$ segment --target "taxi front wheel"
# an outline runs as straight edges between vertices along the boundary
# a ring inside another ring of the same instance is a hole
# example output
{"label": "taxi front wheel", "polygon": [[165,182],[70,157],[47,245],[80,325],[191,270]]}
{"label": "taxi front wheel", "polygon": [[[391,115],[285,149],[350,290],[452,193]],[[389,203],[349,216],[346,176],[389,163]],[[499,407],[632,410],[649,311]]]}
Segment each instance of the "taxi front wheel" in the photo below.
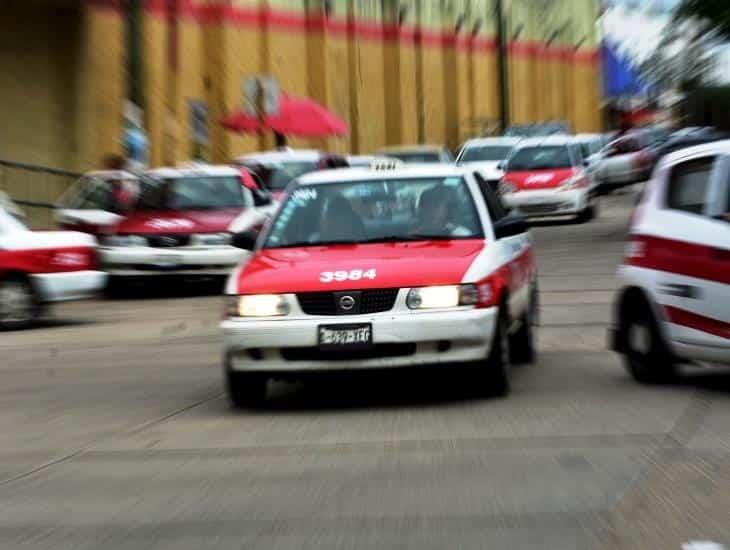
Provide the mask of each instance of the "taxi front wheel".
{"label": "taxi front wheel", "polygon": [[501,308],[500,313],[495,328],[492,347],[486,360],[480,369],[480,379],[483,391],[489,396],[498,397],[506,397],[510,392],[510,382],[509,378],[510,362],[510,345],[508,331],[508,323],[504,308]]}
{"label": "taxi front wheel", "polygon": [[227,393],[232,404],[236,408],[250,408],[262,405],[266,398],[267,378],[261,374],[255,373],[247,373],[237,372],[227,369],[226,374],[226,387]]}

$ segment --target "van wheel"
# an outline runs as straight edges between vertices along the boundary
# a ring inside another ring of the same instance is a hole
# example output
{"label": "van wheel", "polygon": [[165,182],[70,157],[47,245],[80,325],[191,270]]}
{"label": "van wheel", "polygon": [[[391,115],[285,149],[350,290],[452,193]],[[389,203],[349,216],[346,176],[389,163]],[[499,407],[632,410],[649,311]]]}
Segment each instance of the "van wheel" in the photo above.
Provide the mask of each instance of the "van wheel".
{"label": "van wheel", "polygon": [[649,305],[643,300],[627,307],[622,315],[619,330],[621,339],[624,344],[624,360],[628,371],[636,381],[645,384],[664,384],[674,381],[677,376],[677,362],[668,349],[662,338],[657,322]]}
{"label": "van wheel", "polygon": [[536,287],[531,292],[530,298],[527,310],[521,321],[520,329],[510,338],[510,360],[513,365],[535,363],[537,352],[536,338],[537,339],[536,328],[539,323],[538,317],[539,305],[539,295]]}
{"label": "van wheel", "polygon": [[598,216],[599,208],[597,199],[594,198],[586,207],[583,211],[580,212],[576,218],[577,223],[586,223],[593,220]]}
{"label": "van wheel", "polygon": [[40,314],[40,306],[38,298],[30,282],[23,278],[8,278],[0,282],[0,330],[17,330],[26,328],[35,322]]}
{"label": "van wheel", "polygon": [[480,368],[480,380],[483,391],[489,396],[496,397],[506,397],[510,392],[509,369],[510,371],[510,346],[508,334],[508,323],[505,308],[501,307],[497,321],[494,333],[492,346],[489,355]]}
{"label": "van wheel", "polygon": [[266,398],[267,378],[259,373],[247,373],[237,372],[227,369],[226,374],[226,387],[227,393],[231,402],[234,407],[239,409],[248,408],[254,408],[263,404]]}

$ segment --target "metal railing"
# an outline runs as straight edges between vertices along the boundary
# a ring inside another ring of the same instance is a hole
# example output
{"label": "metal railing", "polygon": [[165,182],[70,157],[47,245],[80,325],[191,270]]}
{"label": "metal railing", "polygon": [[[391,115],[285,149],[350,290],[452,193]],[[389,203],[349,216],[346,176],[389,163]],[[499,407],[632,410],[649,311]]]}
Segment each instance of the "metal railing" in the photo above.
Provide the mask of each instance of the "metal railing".
{"label": "metal railing", "polygon": [[15,203],[21,207],[26,212],[28,225],[35,228],[48,228],[53,226],[53,210],[56,200],[82,175],[76,172],[0,159],[0,190],[5,191]]}

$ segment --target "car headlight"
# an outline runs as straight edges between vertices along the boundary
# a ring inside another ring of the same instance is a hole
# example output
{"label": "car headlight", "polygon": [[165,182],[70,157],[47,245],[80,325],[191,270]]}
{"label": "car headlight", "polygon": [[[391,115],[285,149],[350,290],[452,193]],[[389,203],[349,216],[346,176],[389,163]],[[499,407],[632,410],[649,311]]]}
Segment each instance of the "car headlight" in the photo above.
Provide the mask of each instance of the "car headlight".
{"label": "car headlight", "polygon": [[100,242],[101,246],[112,247],[143,247],[148,245],[147,240],[145,237],[134,235],[108,235],[100,238]]}
{"label": "car headlight", "polygon": [[477,304],[478,300],[478,291],[475,285],[471,284],[453,285],[435,286],[416,288],[411,289],[407,295],[406,304],[411,309],[426,309],[449,308],[460,306]]}
{"label": "car headlight", "polygon": [[289,314],[290,310],[290,306],[284,295],[272,294],[260,294],[255,295],[231,296],[227,297],[226,306],[226,315],[229,317],[264,317],[283,316]]}
{"label": "car headlight", "polygon": [[498,186],[498,193],[501,195],[509,194],[513,193],[517,191],[517,186],[513,183],[507,180],[501,180]]}
{"label": "car headlight", "polygon": [[581,176],[575,176],[570,178],[563,181],[559,186],[559,190],[564,191],[586,187],[587,185],[587,181],[585,177]]}
{"label": "car headlight", "polygon": [[209,234],[199,234],[193,235],[192,240],[193,244],[207,246],[223,246],[231,244],[231,233],[211,233]]}

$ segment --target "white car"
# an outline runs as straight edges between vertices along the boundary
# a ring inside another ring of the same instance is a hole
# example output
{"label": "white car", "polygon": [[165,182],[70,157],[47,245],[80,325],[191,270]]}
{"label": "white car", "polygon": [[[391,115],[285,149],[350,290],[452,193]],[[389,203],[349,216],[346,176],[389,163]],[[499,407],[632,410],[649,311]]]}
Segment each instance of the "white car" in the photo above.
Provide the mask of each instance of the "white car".
{"label": "white car", "polygon": [[450,164],[454,162],[453,154],[445,147],[441,145],[415,144],[417,145],[402,145],[386,147],[377,151],[376,155],[398,160],[406,164]]}
{"label": "white car", "polygon": [[495,190],[503,176],[503,164],[522,138],[512,137],[488,137],[469,140],[462,147],[456,160],[456,164],[472,170],[478,171],[483,179],[485,179]]}
{"label": "white car", "polygon": [[499,186],[499,191],[505,204],[520,214],[530,218],[565,216],[582,221],[587,221],[597,216],[598,207],[597,187],[587,160],[583,158],[580,146],[571,136],[553,136],[549,137],[525,139],[516,147],[504,166],[505,175]]}
{"label": "white car", "polygon": [[624,356],[627,368],[637,381],[647,383],[669,381],[677,374],[677,365],[683,362],[701,362],[730,365],[730,140],[707,144],[673,153],[660,162],[635,211],[625,258],[619,270],[620,286],[615,309],[615,326],[611,335],[612,348]]}
{"label": "white car", "polygon": [[375,170],[353,169],[319,172],[300,178],[265,231],[257,238],[244,234],[234,236],[234,243],[254,252],[228,280],[226,316],[221,326],[224,338],[224,370],[229,395],[236,407],[257,403],[265,397],[267,379],[315,371],[388,368],[435,364],[453,367],[456,362],[474,365],[486,392],[504,396],[509,390],[508,367],[511,362],[528,362],[534,359],[533,332],[538,303],[537,276],[530,236],[523,218],[508,215],[494,192],[479,185],[473,173],[454,166],[394,167]]}
{"label": "white car", "polygon": [[604,147],[599,153],[600,159],[596,174],[600,185],[603,190],[610,190],[647,180],[651,175],[656,153],[652,148],[648,132],[637,130],[619,137]]}
{"label": "white car", "polygon": [[91,297],[103,288],[107,276],[96,268],[96,241],[92,236],[82,233],[66,231],[35,232],[30,230],[6,208],[0,204],[0,329],[17,329],[27,327],[41,315],[45,306],[49,303]]}

